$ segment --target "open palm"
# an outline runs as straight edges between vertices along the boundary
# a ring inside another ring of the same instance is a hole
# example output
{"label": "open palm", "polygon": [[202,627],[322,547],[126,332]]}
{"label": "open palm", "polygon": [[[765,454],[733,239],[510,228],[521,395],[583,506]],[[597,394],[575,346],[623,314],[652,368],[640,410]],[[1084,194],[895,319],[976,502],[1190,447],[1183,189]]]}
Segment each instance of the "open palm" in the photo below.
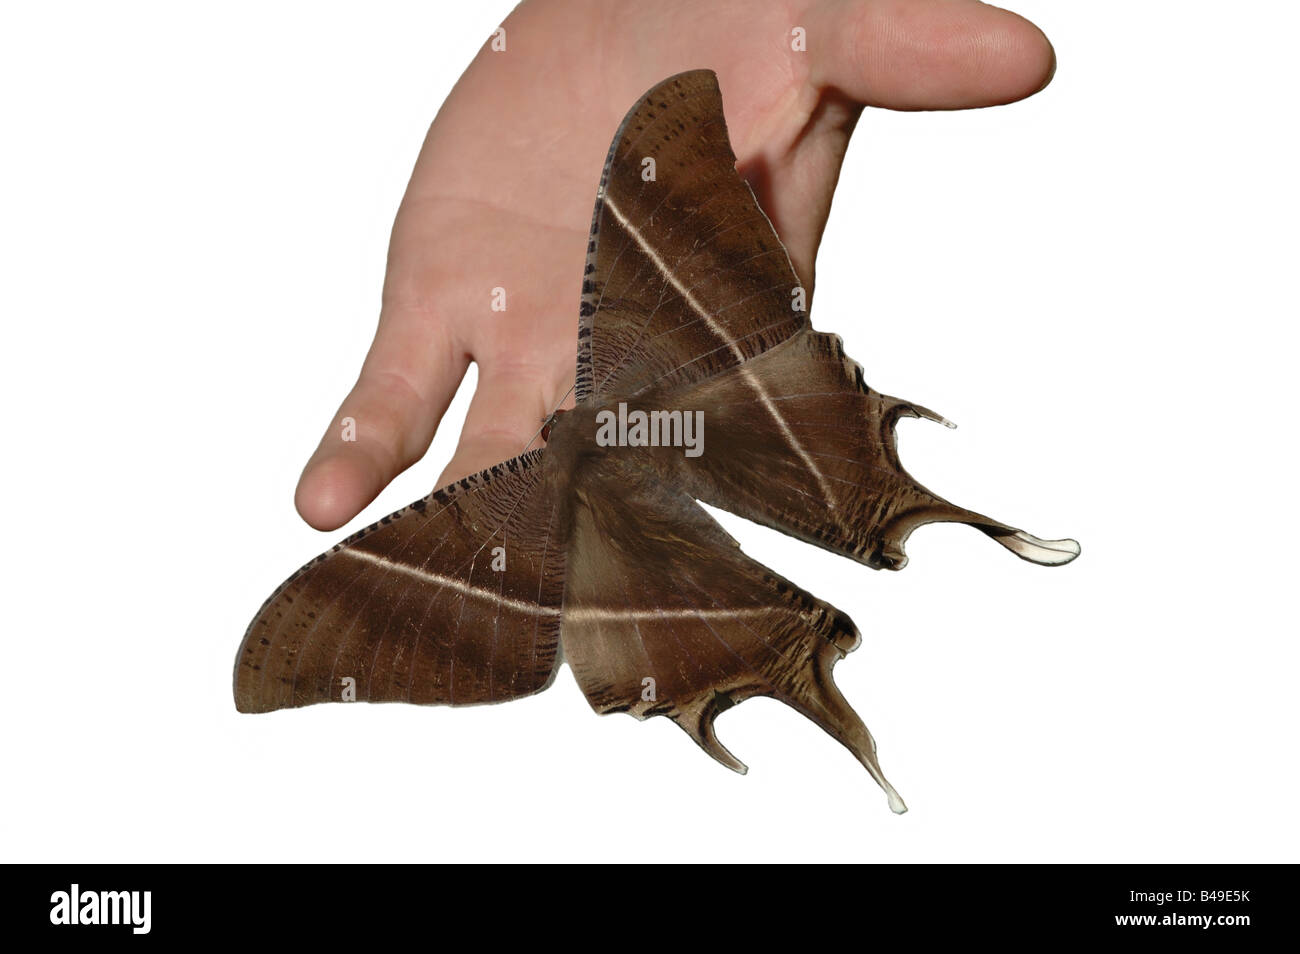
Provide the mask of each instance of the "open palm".
{"label": "open palm", "polygon": [[[505,51],[484,47],[458,82],[430,128],[394,225],[378,330],[359,377],[302,474],[295,501],[302,517],[316,529],[335,529],[357,515],[395,476],[423,456],[471,361],[478,364],[478,383],[456,452],[439,485],[518,454],[573,383],[579,290],[595,188],[610,140],[625,111],[645,90],[670,74],[705,66],[718,74],[738,165],[777,229],[805,288],[812,289],[815,256],[849,138],[863,104],[900,109],[965,108],[1011,102],[1044,87],[1054,67],[1052,48],[1038,28],[1013,14],[970,0],[824,0],[805,4],[740,0],[535,0],[521,4],[505,22]],[[343,417],[355,420],[355,440],[343,440]],[[807,50],[792,50],[795,28],[801,28]],[[505,310],[493,310],[494,289],[504,289]]]}

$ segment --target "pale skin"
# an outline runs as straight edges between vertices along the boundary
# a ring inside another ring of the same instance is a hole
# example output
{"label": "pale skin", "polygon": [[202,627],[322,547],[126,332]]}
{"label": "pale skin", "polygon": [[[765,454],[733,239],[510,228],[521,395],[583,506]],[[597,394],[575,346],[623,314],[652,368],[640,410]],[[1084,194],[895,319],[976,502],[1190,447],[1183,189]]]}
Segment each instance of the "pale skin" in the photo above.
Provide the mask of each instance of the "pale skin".
{"label": "pale skin", "polygon": [[[478,365],[478,382],[455,453],[436,484],[440,486],[520,453],[573,384],[579,291],[595,191],[610,140],[625,112],[647,88],[675,73],[705,66],[718,74],[737,163],[782,238],[805,288],[813,288],[815,258],[848,142],[864,105],[906,110],[971,108],[1008,103],[1034,94],[1049,82],[1056,63],[1051,45],[1039,29],[1016,14],[970,0],[825,0],[799,3],[724,0],[529,0],[505,20],[506,52],[483,48],[454,87],[428,132],[393,227],[377,333],[358,377],[303,472],[294,501],[305,522],[320,530],[336,530],[360,512],[393,478],[423,456],[471,362]],[[796,25],[806,31],[806,53],[790,49]],[[506,311],[491,310],[493,288],[506,289]],[[355,441],[342,440],[344,416],[356,420]]]}

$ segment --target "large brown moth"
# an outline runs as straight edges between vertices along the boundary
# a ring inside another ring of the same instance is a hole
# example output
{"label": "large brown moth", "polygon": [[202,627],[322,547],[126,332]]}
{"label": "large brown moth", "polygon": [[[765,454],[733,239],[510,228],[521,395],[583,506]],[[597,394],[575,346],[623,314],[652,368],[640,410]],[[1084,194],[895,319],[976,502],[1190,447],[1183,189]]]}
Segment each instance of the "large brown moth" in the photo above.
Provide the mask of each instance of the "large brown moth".
{"label": "large brown moth", "polygon": [[923,407],[872,391],[836,336],[813,331],[788,254],[735,165],[715,74],[701,69],[663,80],[636,103],[613,137],[597,195],[581,291],[575,405],[547,421],[544,446],[443,488],[349,537],[296,572],[267,600],[247,630],[234,667],[234,696],[239,711],[258,712],[341,700],[461,705],[506,701],[549,687],[563,657],[596,712],[670,717],[716,760],[741,773],[746,769],[718,740],[713,725],[718,713],[752,696],[773,696],[803,714],[848,748],[886,792],[895,812],[907,810],[879,767],[873,737],[832,681],[832,668],[861,638],[850,617],[750,559],[696,501],[706,502],[879,569],[901,569],[907,536],[922,524],[949,520],[973,526],[1021,558],[1044,565],[1066,564],[1080,553],[1073,540],[1045,541],[939,498],[913,480],[899,462],[893,429],[903,415],[947,422]]}

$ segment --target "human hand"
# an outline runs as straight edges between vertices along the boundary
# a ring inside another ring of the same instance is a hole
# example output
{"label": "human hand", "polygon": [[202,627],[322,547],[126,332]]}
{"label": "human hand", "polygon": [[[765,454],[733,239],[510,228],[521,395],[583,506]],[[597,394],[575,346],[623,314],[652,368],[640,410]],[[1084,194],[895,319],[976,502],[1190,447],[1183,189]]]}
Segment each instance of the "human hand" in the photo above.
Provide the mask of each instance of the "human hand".
{"label": "human hand", "polygon": [[[1055,62],[1051,45],[1035,26],[1014,14],[970,0],[817,0],[805,6],[744,0],[540,0],[517,7],[505,21],[506,51],[482,50],[457,83],[430,128],[393,227],[378,330],[359,377],[303,472],[295,496],[299,514],[316,529],[335,530],[361,511],[393,478],[423,456],[471,361],[478,364],[478,382],[455,454],[437,486],[519,454],[573,383],[579,291],[595,191],[612,134],[629,106],[647,89],[668,75],[705,66],[718,74],[737,163],[783,241],[804,287],[812,291],[815,256],[850,135],[864,104],[899,109],[956,109],[1012,102],[1033,94],[1049,82]],[[355,441],[342,441],[341,418],[356,420]],[[791,49],[793,28],[805,29],[806,53]],[[491,310],[492,290],[506,289],[506,311]]]}

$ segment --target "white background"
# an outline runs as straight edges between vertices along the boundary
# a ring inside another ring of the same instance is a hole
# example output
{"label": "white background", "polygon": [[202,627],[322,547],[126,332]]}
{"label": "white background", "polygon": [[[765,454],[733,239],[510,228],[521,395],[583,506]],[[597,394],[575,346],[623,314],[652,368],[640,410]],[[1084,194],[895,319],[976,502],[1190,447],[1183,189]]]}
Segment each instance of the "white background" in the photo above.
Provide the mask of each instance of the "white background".
{"label": "white background", "polygon": [[[1084,556],[1062,570],[1030,567],[965,527],[928,527],[911,539],[907,570],[882,574],[727,517],[749,553],[852,614],[865,641],[836,671],[842,688],[875,732],[884,768],[912,808],[900,818],[849,754],[789,709],[756,699],[719,719],[720,737],[752,770],[743,778],[716,766],[668,721],[593,716],[567,670],[544,695],[503,706],[466,709],[323,706],[253,718],[233,711],[231,661],[250,616],[287,573],[337,539],[302,525],[290,502],[298,472],[357,370],[374,328],[389,228],[428,121],[509,4],[222,4],[8,5],[0,23],[0,314],[3,318],[4,586],[0,846],[4,861],[479,859],[989,861],[1297,861],[1294,382],[1297,199],[1293,43],[1300,17],[1285,3],[1018,2],[1055,42],[1060,68],[1049,90],[1020,105],[965,114],[865,114],[847,160],[819,263],[815,325],[842,334],[873,386],[931,406],[962,426],[904,423],[901,454],[914,474],[945,497],[1041,534],[1079,538]],[[451,452],[472,374],[431,450],[351,526],[366,523],[426,493]]]}

